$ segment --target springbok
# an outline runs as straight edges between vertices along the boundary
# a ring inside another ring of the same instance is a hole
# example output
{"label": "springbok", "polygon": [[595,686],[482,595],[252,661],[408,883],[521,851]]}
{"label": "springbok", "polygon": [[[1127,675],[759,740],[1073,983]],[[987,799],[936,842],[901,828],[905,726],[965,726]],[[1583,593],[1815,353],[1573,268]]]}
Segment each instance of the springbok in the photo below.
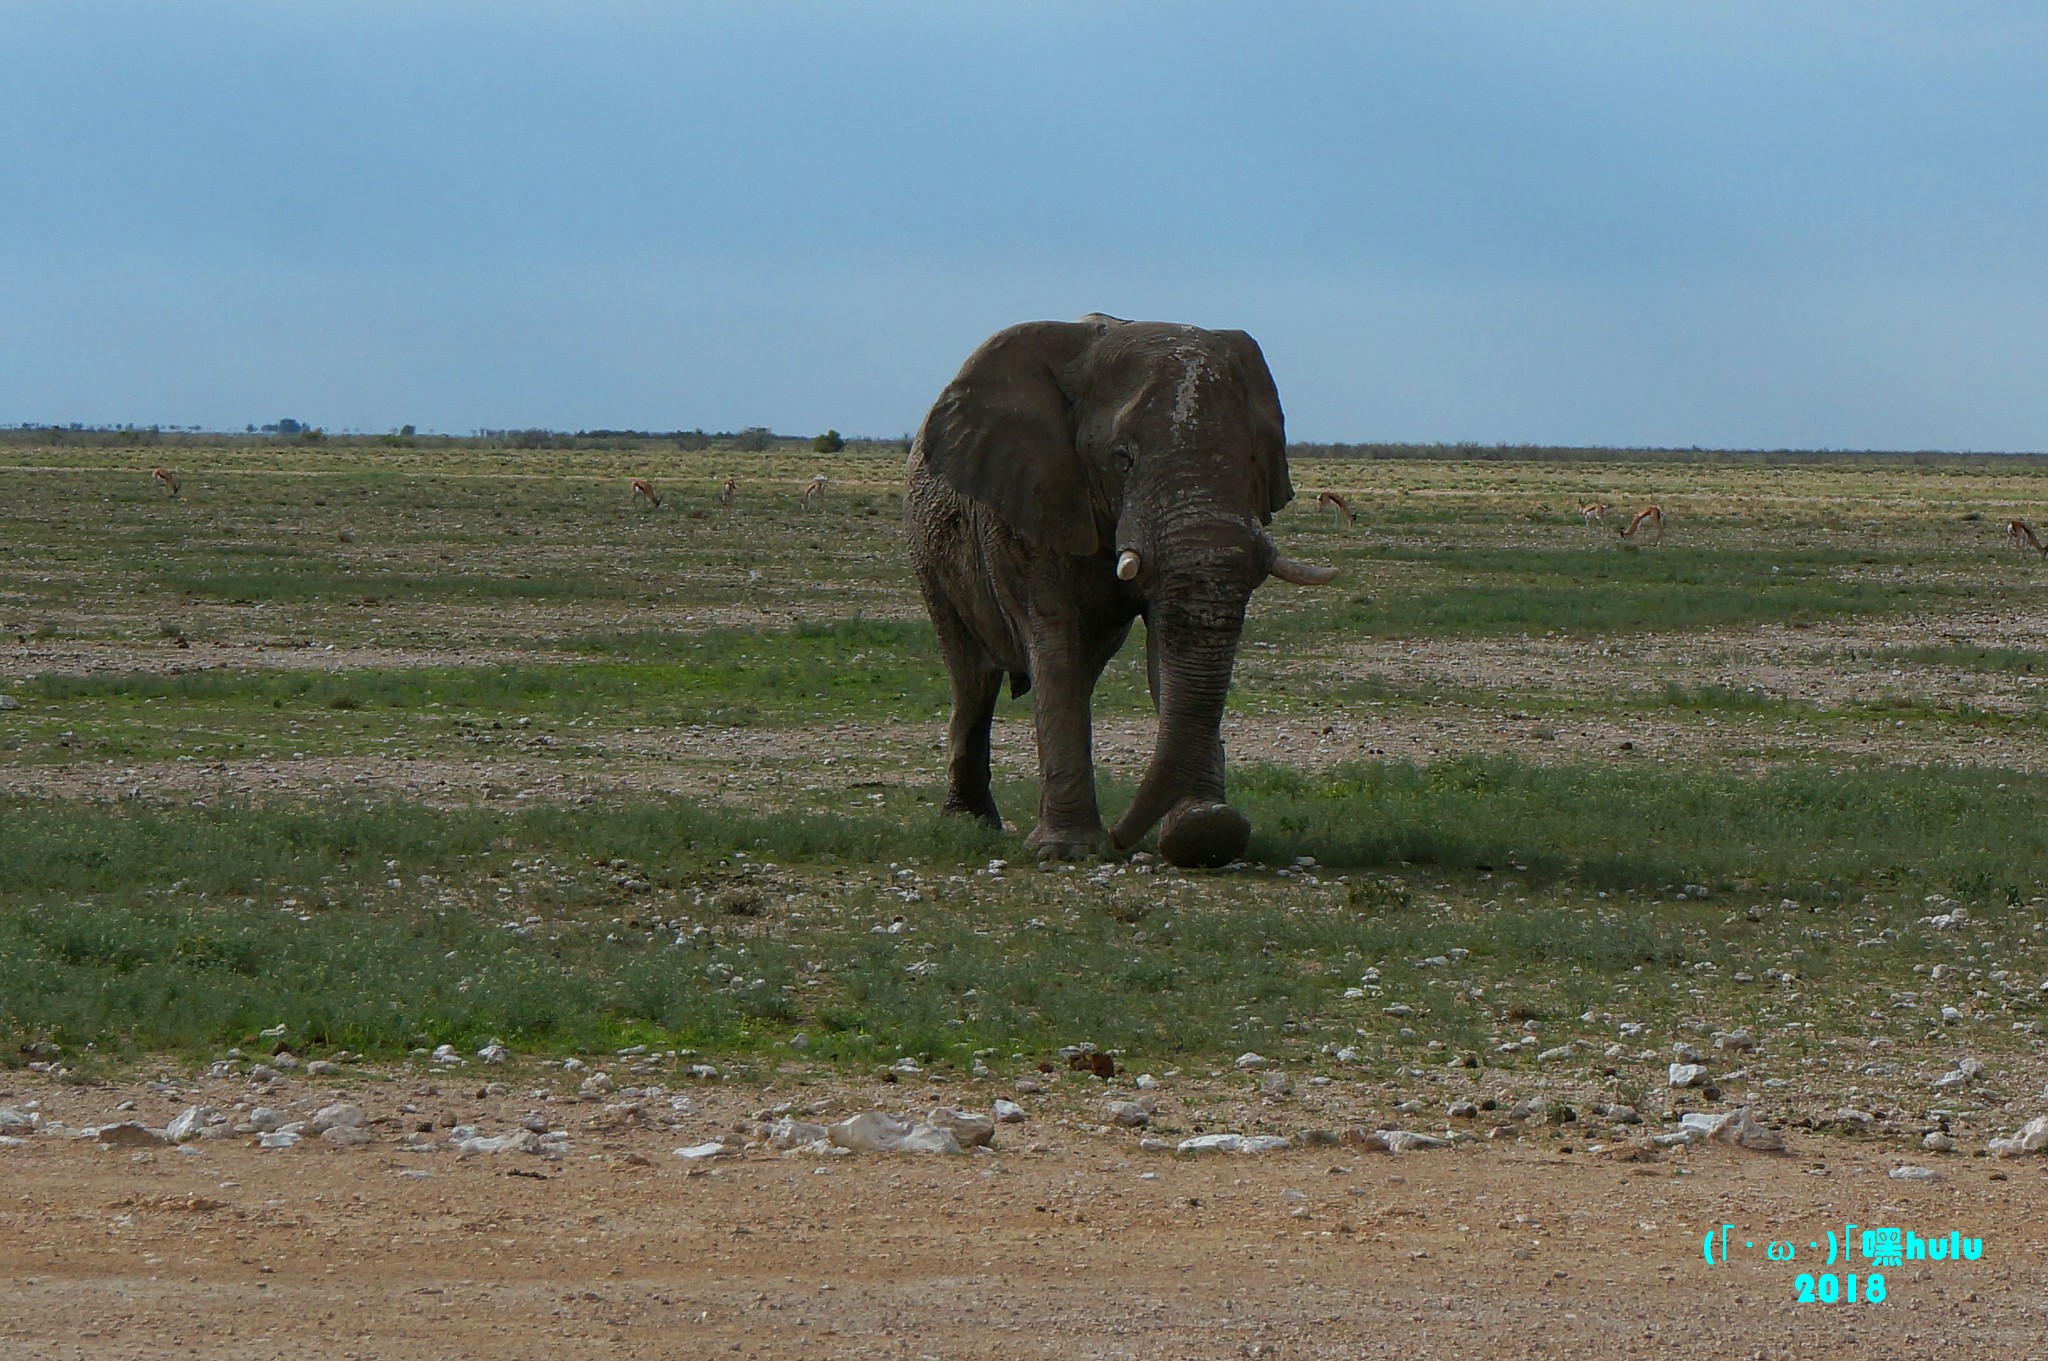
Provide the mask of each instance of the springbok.
{"label": "springbok", "polygon": [[1355,523],[1355,516],[1344,497],[1333,491],[1323,491],[1315,498],[1318,509],[1328,509],[1341,518],[1348,524]]}
{"label": "springbok", "polygon": [[1608,509],[1607,503],[1597,500],[1579,505],[1578,511],[1586,523],[1590,526],[1604,521],[1604,517]]}
{"label": "springbok", "polygon": [[652,508],[658,509],[662,503],[662,499],[646,480],[635,478],[631,482],[631,490],[633,494],[645,498]]}
{"label": "springbok", "polygon": [[821,474],[814,477],[805,487],[801,495],[801,505],[807,510],[813,507],[814,502],[821,499],[826,480],[826,475]]}
{"label": "springbok", "polygon": [[733,511],[736,503],[737,485],[735,478],[729,475],[725,480],[719,498],[719,503],[722,509],[729,513]]}
{"label": "springbok", "polygon": [[165,467],[155,467],[151,475],[153,484],[161,484],[171,496],[177,496],[180,491],[180,483],[175,473]]}
{"label": "springbok", "polygon": [[1627,527],[1619,532],[1622,539],[1632,539],[1640,527],[1647,523],[1656,529],[1657,542],[1661,542],[1663,514],[1659,506],[1652,504],[1637,512]]}
{"label": "springbok", "polygon": [[2024,521],[2016,518],[2008,521],[2005,538],[2008,545],[2015,548],[2030,548],[2048,557],[2048,550],[2032,528]]}

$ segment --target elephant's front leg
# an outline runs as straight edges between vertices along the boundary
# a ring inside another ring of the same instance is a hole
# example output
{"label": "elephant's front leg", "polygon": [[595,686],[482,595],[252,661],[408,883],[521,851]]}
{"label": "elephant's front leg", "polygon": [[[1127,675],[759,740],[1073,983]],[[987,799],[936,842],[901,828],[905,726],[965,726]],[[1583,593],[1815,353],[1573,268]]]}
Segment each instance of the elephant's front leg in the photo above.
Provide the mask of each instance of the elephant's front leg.
{"label": "elephant's front leg", "polygon": [[1035,728],[1041,776],[1038,822],[1027,841],[1043,859],[1071,859],[1103,854],[1110,844],[1098,809],[1092,758],[1090,695],[1104,663],[1083,641],[1080,627],[1069,617],[1034,619],[1031,676],[1035,705]]}

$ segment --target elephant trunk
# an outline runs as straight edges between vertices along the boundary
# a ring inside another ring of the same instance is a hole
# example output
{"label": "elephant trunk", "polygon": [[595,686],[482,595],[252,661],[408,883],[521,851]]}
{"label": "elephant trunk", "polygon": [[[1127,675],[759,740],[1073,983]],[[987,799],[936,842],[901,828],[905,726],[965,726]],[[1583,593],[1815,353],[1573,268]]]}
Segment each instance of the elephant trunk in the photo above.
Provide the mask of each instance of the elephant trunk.
{"label": "elephant trunk", "polygon": [[1158,736],[1152,758],[1132,802],[1112,833],[1117,847],[1131,848],[1165,817],[1169,822],[1161,837],[1161,851],[1175,864],[1219,865],[1238,858],[1249,838],[1249,823],[1224,805],[1224,765],[1220,727],[1243,620],[1243,600],[1157,605],[1147,619],[1158,661]]}

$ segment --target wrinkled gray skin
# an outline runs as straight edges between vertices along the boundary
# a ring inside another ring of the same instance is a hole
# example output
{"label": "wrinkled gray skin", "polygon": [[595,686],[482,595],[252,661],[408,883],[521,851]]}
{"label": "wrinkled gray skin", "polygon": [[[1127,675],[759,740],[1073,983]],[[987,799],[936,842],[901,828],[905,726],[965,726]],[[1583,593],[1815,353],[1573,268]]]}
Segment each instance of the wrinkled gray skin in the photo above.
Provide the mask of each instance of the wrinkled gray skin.
{"label": "wrinkled gray skin", "polygon": [[[1157,824],[1162,855],[1179,865],[1217,866],[1240,857],[1250,838],[1250,821],[1226,804],[1221,719],[1249,595],[1270,574],[1313,585],[1334,574],[1281,558],[1262,527],[1292,498],[1278,393],[1256,343],[1245,333],[1096,316],[1076,322],[1031,322],[999,332],[976,351],[933,406],[909,454],[906,511],[910,553],[948,668],[954,702],[949,729],[947,809],[1002,823],[990,789],[990,723],[1002,682],[1034,695],[1042,795],[1031,843],[1043,857],[1072,858],[1133,847]],[[1098,677],[1140,616],[1147,621],[1148,669],[1159,725],[1155,751],[1131,805],[1111,834],[1105,831],[1096,801],[1089,705]]]}

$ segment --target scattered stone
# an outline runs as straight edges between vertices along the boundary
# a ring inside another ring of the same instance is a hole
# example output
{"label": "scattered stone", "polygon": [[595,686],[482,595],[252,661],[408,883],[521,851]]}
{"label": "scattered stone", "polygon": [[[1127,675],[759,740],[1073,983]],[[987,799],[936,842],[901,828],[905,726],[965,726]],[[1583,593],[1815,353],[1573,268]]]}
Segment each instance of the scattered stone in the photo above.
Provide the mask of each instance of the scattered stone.
{"label": "scattered stone", "polygon": [[1238,1057],[1234,1062],[1234,1066],[1241,1070],[1255,1069],[1263,1066],[1269,1061],[1255,1052],[1246,1052]]}
{"label": "scattered stone", "polygon": [[282,1074],[276,1068],[265,1064],[255,1064],[248,1071],[248,1076],[251,1081],[262,1083],[271,1083],[282,1079]]}
{"label": "scattered stone", "polygon": [[1701,1063],[1703,1056],[1701,1052],[1689,1043],[1677,1042],[1672,1045],[1672,1053],[1677,1064],[1693,1065]]}
{"label": "scattered stone", "polygon": [[434,1049],[431,1056],[432,1060],[437,1063],[449,1065],[456,1065],[463,1064],[464,1060],[452,1044],[444,1043]]}
{"label": "scattered stone", "polygon": [[20,709],[21,705],[19,701],[10,695],[0,694],[0,711]]}
{"label": "scattered stone", "polygon": [[1148,1127],[1152,1112],[1138,1102],[1117,1100],[1106,1103],[1105,1112],[1112,1123],[1125,1128],[1143,1128]]}
{"label": "scattered stone", "polygon": [[248,1113],[246,1123],[251,1132],[266,1133],[277,1131],[286,1121],[285,1113],[277,1109],[259,1105]]}
{"label": "scattered stone", "polygon": [[212,1107],[187,1107],[169,1122],[164,1131],[166,1140],[176,1145],[199,1137],[206,1126],[213,1120],[217,1113]]}
{"label": "scattered stone", "polygon": [[1341,1136],[1335,1131],[1318,1128],[1307,1128],[1297,1132],[1296,1143],[1302,1147],[1338,1147],[1342,1142]]}
{"label": "scattered stone", "polygon": [[1705,1066],[1694,1063],[1673,1063],[1668,1066],[1668,1081],[1672,1088],[1690,1088],[1704,1084],[1708,1074]]}
{"label": "scattered stone", "polygon": [[1019,1094],[1039,1094],[1044,1090],[1042,1085],[1037,1079],[1029,1077],[1019,1077],[1014,1084],[1014,1090]]}
{"label": "scattered stone", "polygon": [[858,1152],[890,1152],[960,1154],[964,1151],[951,1131],[926,1124],[914,1124],[880,1112],[869,1112],[852,1116],[827,1128],[827,1136],[831,1144]]}
{"label": "scattered stone", "polygon": [[1837,1123],[1849,1126],[1859,1131],[1867,1131],[1874,1118],[1869,1112],[1853,1108],[1842,1108],[1836,1112],[1834,1119]]}
{"label": "scattered stone", "polygon": [[2012,1138],[1994,1138],[1987,1143],[1987,1150],[1995,1157],[2017,1157],[2038,1152],[2048,1147],[2048,1116],[2040,1116],[2030,1121]]}
{"label": "scattered stone", "polygon": [[314,1136],[322,1136],[332,1129],[360,1127],[366,1115],[360,1107],[346,1103],[337,1103],[321,1108],[306,1124],[305,1133]]}
{"label": "scattered stone", "polygon": [[1682,1127],[1702,1130],[1707,1139],[1758,1151],[1783,1152],[1787,1147],[1782,1135],[1755,1121],[1748,1106],[1730,1112],[1714,1114],[1702,1113],[1688,1113],[1681,1118]]}
{"label": "scattered stone", "polygon": [[514,1153],[538,1154],[543,1151],[542,1139],[532,1131],[523,1129],[492,1137],[477,1135],[472,1126],[458,1126],[451,1134],[449,1146],[464,1156],[483,1154]]}
{"label": "scattered stone", "polygon": [[284,1149],[293,1147],[300,1142],[302,1136],[298,1132],[285,1131],[263,1132],[258,1138],[259,1147],[271,1149]]}
{"label": "scattered stone", "polygon": [[306,1065],[306,1071],[309,1076],[333,1076],[340,1075],[343,1070],[340,1064],[327,1060],[313,1060]]}
{"label": "scattered stone", "polygon": [[9,1107],[0,1107],[0,1132],[8,1132],[34,1129],[39,1122],[34,1116],[17,1108]]}
{"label": "scattered stone", "polygon": [[1930,1151],[1941,1152],[1952,1152],[1956,1146],[1954,1141],[1951,1137],[1940,1131],[1930,1131],[1924,1137],[1922,1141],[1924,1148]]}
{"label": "scattered stone", "polygon": [[510,1060],[510,1052],[502,1042],[494,1038],[485,1046],[477,1052],[477,1057],[484,1063],[494,1065],[502,1064]]}
{"label": "scattered stone", "polygon": [[1021,1105],[998,1097],[992,1104],[993,1117],[997,1123],[1023,1123],[1027,1118],[1027,1113]]}
{"label": "scattered stone", "polygon": [[927,1112],[924,1123],[928,1126],[950,1132],[963,1150],[992,1145],[996,1122],[989,1116],[949,1108],[937,1107]]}
{"label": "scattered stone", "polygon": [[1172,1146],[1168,1141],[1155,1137],[1144,1137],[1139,1142],[1140,1150],[1150,1152],[1164,1152],[1172,1150]]}
{"label": "scattered stone", "polygon": [[1479,1109],[1477,1105],[1470,1101],[1461,1100],[1452,1102],[1448,1108],[1447,1114],[1453,1119],[1472,1119],[1478,1117]]}
{"label": "scattered stone", "polygon": [[1538,1062],[1556,1062],[1570,1059],[1575,1056],[1576,1051],[1570,1043],[1543,1050],[1537,1054]]}
{"label": "scattered stone", "polygon": [[103,1126],[87,1131],[88,1136],[104,1146],[119,1148],[152,1148],[162,1146],[170,1142],[161,1131],[149,1128],[137,1121],[128,1121]]}
{"label": "scattered stone", "polygon": [[674,1149],[674,1156],[691,1161],[698,1161],[730,1154],[732,1151],[721,1141],[714,1140],[695,1145]]}
{"label": "scattered stone", "polygon": [[1346,1142],[1371,1151],[1382,1151],[1392,1154],[1451,1147],[1451,1139],[1408,1131],[1383,1129],[1369,1131],[1357,1128],[1346,1132]]}
{"label": "scattered stone", "polygon": [[333,1125],[319,1132],[318,1136],[323,1142],[336,1146],[357,1146],[375,1142],[375,1136],[368,1131],[353,1125]]}
{"label": "scattered stone", "polygon": [[1286,1073],[1275,1070],[1262,1073],[1259,1084],[1261,1095],[1269,1097],[1284,1097],[1292,1094],[1294,1088],[1291,1080]]}
{"label": "scattered stone", "polygon": [[1914,1165],[1904,1165],[1891,1169],[1888,1175],[1890,1179],[1906,1181],[1933,1181],[1939,1179],[1940,1174],[1933,1169],[1927,1167]]}
{"label": "scattered stone", "polygon": [[1731,1032],[1719,1032],[1715,1034],[1714,1041],[1717,1047],[1727,1052],[1747,1052],[1757,1048],[1757,1039],[1744,1029]]}
{"label": "scattered stone", "polygon": [[1149,1091],[1159,1089],[1162,1085],[1157,1077],[1149,1073],[1145,1073],[1138,1076],[1135,1080],[1135,1086],[1142,1091]]}
{"label": "scattered stone", "polygon": [[1290,1141],[1283,1136],[1253,1136],[1231,1133],[1222,1133],[1197,1136],[1180,1141],[1176,1150],[1183,1153],[1221,1152],[1239,1154],[1255,1154],[1281,1150],[1291,1147]]}
{"label": "scattered stone", "polygon": [[768,1132],[768,1141],[772,1147],[781,1150],[797,1149],[828,1140],[827,1126],[784,1117],[775,1123]]}
{"label": "scattered stone", "polygon": [[1628,1125],[1642,1123],[1642,1118],[1635,1108],[1626,1104],[1610,1104],[1604,1110],[1603,1115],[1614,1123]]}

